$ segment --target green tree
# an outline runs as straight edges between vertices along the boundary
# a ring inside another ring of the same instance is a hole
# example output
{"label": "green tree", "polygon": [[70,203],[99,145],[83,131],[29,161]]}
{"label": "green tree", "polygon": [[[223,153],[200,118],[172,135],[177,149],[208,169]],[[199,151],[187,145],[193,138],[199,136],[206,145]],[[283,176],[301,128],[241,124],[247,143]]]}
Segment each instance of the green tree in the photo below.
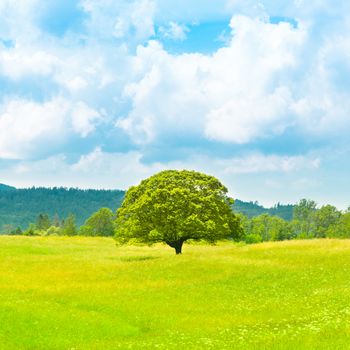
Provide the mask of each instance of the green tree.
{"label": "green tree", "polygon": [[52,226],[59,227],[60,227],[60,221],[59,216],[56,212],[55,214],[52,221]]}
{"label": "green tree", "polygon": [[61,234],[61,230],[62,230],[61,228],[53,225],[54,226],[49,227],[44,233],[43,235],[48,236],[52,235],[53,236],[57,236]]}
{"label": "green tree", "polygon": [[74,215],[72,214],[70,214],[64,222],[61,232],[64,235],[69,236],[73,236],[77,234],[76,220]]}
{"label": "green tree", "polygon": [[81,235],[94,236],[113,236],[115,232],[115,220],[113,212],[108,208],[102,208],[85,221],[85,225],[81,227],[79,232]]}
{"label": "green tree", "polygon": [[291,227],[290,223],[277,216],[271,216],[270,219],[269,230],[270,228],[269,233],[270,240],[275,241],[280,241],[287,240],[292,238],[292,234]]}
{"label": "green tree", "polygon": [[332,224],[329,228],[327,232],[327,237],[334,238],[350,238],[350,211],[346,211],[345,213],[340,216],[336,223]]}
{"label": "green tree", "polygon": [[246,234],[251,233],[251,229],[252,223],[250,218],[246,215],[242,213],[237,213],[236,215],[240,222],[240,224],[244,233]]}
{"label": "green tree", "polygon": [[293,213],[293,218],[298,221],[299,221],[300,225],[300,231],[297,235],[302,235],[306,237],[308,237],[312,236],[313,226],[313,216],[315,212],[317,207],[317,203],[313,200],[301,199],[298,204],[295,205]]}
{"label": "green tree", "polygon": [[335,207],[331,205],[324,205],[314,213],[313,218],[315,229],[314,236],[319,238],[323,238],[327,236],[327,233],[331,226],[333,226],[337,223],[341,216],[341,212]]}
{"label": "green tree", "polygon": [[160,242],[164,242],[175,249],[176,254],[181,254],[183,243],[189,239],[198,240],[204,240],[211,242],[227,238],[239,239],[243,232],[239,220],[232,211],[231,207],[233,200],[227,196],[227,189],[214,177],[197,172],[184,170],[180,171],[169,170],[160,172],[141,182],[138,186],[132,187],[127,191],[123,204],[117,211],[117,222],[116,240],[121,243],[132,241],[149,244]]}
{"label": "green tree", "polygon": [[258,216],[251,219],[249,234],[254,235],[254,237],[260,236],[261,241],[278,241],[283,240],[290,239],[292,235],[290,223],[277,216],[272,216],[267,214],[263,214]]}
{"label": "green tree", "polygon": [[28,227],[23,233],[23,235],[28,236],[33,236],[37,235],[36,226],[35,224],[31,223],[30,223]]}
{"label": "green tree", "polygon": [[251,234],[260,236],[262,241],[269,241],[271,237],[270,236],[270,224],[271,218],[272,217],[267,214],[263,214],[256,217],[252,218],[251,223],[252,223],[251,230]]}
{"label": "green tree", "polygon": [[37,218],[36,225],[37,230],[46,230],[51,226],[51,222],[49,216],[46,214],[39,214]]}
{"label": "green tree", "polygon": [[260,235],[258,234],[246,234],[245,237],[245,242],[248,244],[252,244],[261,243],[262,241],[262,239]]}
{"label": "green tree", "polygon": [[12,235],[22,235],[22,233],[23,233],[21,228],[19,227],[18,227],[9,233]]}

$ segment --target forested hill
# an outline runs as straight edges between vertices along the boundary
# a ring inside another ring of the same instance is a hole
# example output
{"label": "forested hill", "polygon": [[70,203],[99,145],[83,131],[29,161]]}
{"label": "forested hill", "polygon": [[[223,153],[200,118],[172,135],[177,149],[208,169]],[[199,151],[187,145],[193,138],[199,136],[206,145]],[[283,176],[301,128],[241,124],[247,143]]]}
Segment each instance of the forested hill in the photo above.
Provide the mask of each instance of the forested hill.
{"label": "forested hill", "polygon": [[86,190],[71,188],[40,188],[18,189],[9,190],[0,186],[0,230],[5,225],[10,225],[16,227],[26,228],[29,223],[35,223],[37,216],[41,213],[46,213],[52,218],[57,215],[61,220],[65,218],[71,213],[75,215],[77,224],[80,225],[93,213],[102,207],[107,207],[114,210],[120,206],[124,196],[124,191],[113,190]]}
{"label": "forested hill", "polygon": [[[75,215],[78,225],[82,225],[87,218],[93,213],[102,207],[108,207],[114,211],[121,205],[125,192],[118,190],[86,190],[71,188],[40,188],[18,189],[13,187],[0,184],[0,232],[4,230],[4,226],[9,225],[16,227],[26,228],[29,223],[36,221],[37,216],[41,213],[46,213],[52,218],[55,216],[64,219],[71,213]],[[291,220],[293,207],[292,205],[278,205],[273,208],[267,209],[255,202],[244,202],[236,199],[234,206],[235,211],[244,213],[250,217],[256,216],[265,213],[272,215],[277,215],[287,220]]]}
{"label": "forested hill", "polygon": [[293,215],[293,211],[294,205],[288,204],[290,205],[283,205],[278,203],[278,204],[271,208],[266,208],[260,205],[256,202],[244,202],[237,199],[234,203],[234,210],[244,214],[251,218],[252,217],[257,216],[263,214],[268,214],[274,216],[278,216],[288,221],[292,220]]}
{"label": "forested hill", "polygon": [[0,190],[7,191],[12,190],[16,190],[16,188],[11,186],[10,186],[0,183]]}

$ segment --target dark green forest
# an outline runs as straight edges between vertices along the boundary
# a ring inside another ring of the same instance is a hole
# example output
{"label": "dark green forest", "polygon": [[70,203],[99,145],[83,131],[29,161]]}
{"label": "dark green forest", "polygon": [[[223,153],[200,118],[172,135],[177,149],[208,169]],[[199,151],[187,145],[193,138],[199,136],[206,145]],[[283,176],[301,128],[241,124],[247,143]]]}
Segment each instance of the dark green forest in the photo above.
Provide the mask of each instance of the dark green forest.
{"label": "dark green forest", "polygon": [[[3,233],[18,227],[24,229],[31,223],[35,223],[39,214],[44,213],[48,214],[52,218],[62,220],[66,218],[71,214],[75,216],[77,226],[82,225],[91,215],[102,207],[109,208],[114,212],[121,204],[123,200],[125,192],[120,190],[85,190],[74,188],[39,188],[17,189],[13,187],[2,184],[0,184],[0,232]],[[278,216],[286,220],[291,220],[293,215],[293,205],[281,205],[279,204],[272,208],[267,209],[255,202],[244,202],[240,200],[235,200],[234,206],[234,210],[251,218],[262,214],[266,214]]]}
{"label": "dark green forest", "polygon": [[75,215],[77,225],[82,225],[88,217],[102,207],[106,207],[115,210],[120,206],[124,196],[124,191],[114,190],[85,190],[73,188],[39,188],[17,189],[4,185],[0,185],[0,232],[8,231],[12,227],[19,227],[22,229],[26,228],[30,223],[35,223],[39,214],[46,213],[52,218],[56,217],[59,220],[63,220],[71,214]]}
{"label": "dark green forest", "polygon": [[237,199],[234,203],[233,208],[235,212],[241,213],[250,218],[258,216],[263,214],[267,214],[273,216],[277,216],[287,221],[291,221],[293,217],[293,213],[294,205],[288,204],[290,205],[284,205],[279,203],[271,208],[266,208],[262,206],[257,202],[244,202]]}

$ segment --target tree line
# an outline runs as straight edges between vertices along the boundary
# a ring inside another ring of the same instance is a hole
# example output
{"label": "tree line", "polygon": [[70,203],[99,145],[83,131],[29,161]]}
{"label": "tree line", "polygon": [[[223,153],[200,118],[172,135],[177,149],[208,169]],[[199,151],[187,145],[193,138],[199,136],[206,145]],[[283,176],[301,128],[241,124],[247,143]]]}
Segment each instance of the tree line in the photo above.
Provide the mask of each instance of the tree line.
{"label": "tree line", "polygon": [[10,235],[39,236],[48,236],[52,235],[59,236],[74,236],[78,235],[87,236],[113,236],[115,232],[115,216],[111,209],[107,208],[101,208],[87,219],[83,225],[78,226],[76,222],[76,218],[74,214],[70,214],[64,219],[60,219],[57,214],[52,217],[45,213],[39,214],[35,222],[36,223],[30,223],[27,228],[23,230],[19,227],[6,232]]}
{"label": "tree line", "polygon": [[[29,224],[35,222],[38,216],[43,213],[49,214],[53,221],[55,216],[66,218],[73,213],[75,217],[76,225],[80,226],[84,224],[85,220],[100,208],[104,207],[109,208],[114,211],[120,207],[125,196],[125,191],[117,190],[85,190],[74,188],[67,188],[59,187],[47,188],[35,187],[24,189],[17,189],[13,187],[0,184],[0,234],[9,233],[18,227],[23,231],[26,230]],[[232,207],[234,211],[242,213],[251,218],[265,213],[278,216],[286,220],[292,220],[293,205],[286,205],[278,204],[271,208],[265,208],[257,202],[246,202],[236,199]]]}
{"label": "tree line", "polygon": [[[325,205],[318,207],[316,202],[312,200],[302,199],[293,208],[293,219],[289,221],[277,216],[265,213],[254,217],[250,217],[241,213],[236,213],[243,231],[241,239],[247,243],[257,243],[267,241],[279,241],[297,239],[330,238],[350,238],[350,208],[344,212],[331,205]],[[69,214],[66,218],[62,219],[56,214],[51,217],[45,213],[39,214],[34,223],[29,224],[27,228],[23,230],[19,227],[10,229],[7,233],[12,235],[41,236],[57,235],[70,236],[82,235],[83,236],[96,236],[111,237],[115,235],[116,225],[116,215],[110,208],[101,208],[90,216],[80,227],[77,223],[75,215]]]}
{"label": "tree line", "polygon": [[302,199],[293,207],[293,217],[291,221],[287,221],[279,217],[265,214],[250,218],[242,214],[238,214],[245,233],[245,241],[248,243],[256,243],[266,241],[278,241],[296,239],[331,238],[350,238],[350,206],[346,211],[342,212],[332,205],[325,205],[318,207],[316,202],[312,200]]}

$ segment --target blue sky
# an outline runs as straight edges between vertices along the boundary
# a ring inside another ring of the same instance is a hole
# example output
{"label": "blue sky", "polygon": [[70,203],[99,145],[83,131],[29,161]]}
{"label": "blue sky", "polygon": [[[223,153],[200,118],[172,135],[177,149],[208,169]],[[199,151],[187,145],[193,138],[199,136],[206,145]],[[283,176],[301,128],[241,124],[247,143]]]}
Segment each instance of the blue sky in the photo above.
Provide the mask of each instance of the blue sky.
{"label": "blue sky", "polygon": [[198,170],[215,175],[226,184],[234,198],[257,201],[268,206],[278,202],[293,203],[304,197],[315,199],[319,204],[330,203],[344,209],[350,205],[349,175],[350,171],[350,89],[350,21],[348,17],[350,2],[339,0],[336,7],[331,0],[286,0],[282,1],[262,0],[96,0],[0,0],[0,182],[20,187],[35,186],[70,186],[86,188],[127,188],[155,172],[168,168]]}

